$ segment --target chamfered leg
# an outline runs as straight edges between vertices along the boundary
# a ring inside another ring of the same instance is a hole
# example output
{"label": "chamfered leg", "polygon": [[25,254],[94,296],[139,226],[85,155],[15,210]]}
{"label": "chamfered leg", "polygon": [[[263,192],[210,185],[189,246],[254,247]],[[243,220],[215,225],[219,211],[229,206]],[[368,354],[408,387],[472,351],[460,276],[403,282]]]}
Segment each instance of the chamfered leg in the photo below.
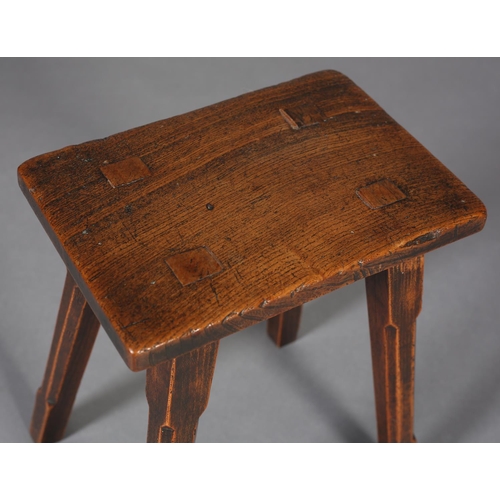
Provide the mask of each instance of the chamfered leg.
{"label": "chamfered leg", "polygon": [[270,318],[267,322],[267,330],[268,334],[278,347],[282,347],[296,340],[298,332],[302,310],[302,306],[298,306],[277,316]]}
{"label": "chamfered leg", "polygon": [[404,261],[392,268],[366,278],[366,286],[370,331],[378,433],[378,442],[414,442],[413,428],[414,408],[414,380],[416,319],[421,309],[422,302],[424,257],[420,256]]}
{"label": "chamfered leg", "polygon": [[219,340],[189,352],[178,357],[161,363],[148,369],[147,374],[146,393],[149,406],[149,420],[147,442],[169,442],[186,443],[195,441],[198,421],[208,404],[211,385],[216,362]]}
{"label": "chamfered leg", "polygon": [[53,339],[42,385],[37,392],[30,430],[34,442],[56,442],[63,437],[80,383],[94,344],[100,324],[71,275],[67,273]]}

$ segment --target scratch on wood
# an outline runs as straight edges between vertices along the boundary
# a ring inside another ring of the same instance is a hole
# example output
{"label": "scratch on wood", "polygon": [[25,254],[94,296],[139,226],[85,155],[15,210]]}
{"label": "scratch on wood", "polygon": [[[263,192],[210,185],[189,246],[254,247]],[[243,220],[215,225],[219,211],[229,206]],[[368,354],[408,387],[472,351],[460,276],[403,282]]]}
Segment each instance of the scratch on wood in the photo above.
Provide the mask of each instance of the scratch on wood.
{"label": "scratch on wood", "polygon": [[254,205],[259,202],[270,198],[270,195],[268,194],[264,194],[260,196],[251,201],[251,205]]}
{"label": "scratch on wood", "polygon": [[220,305],[219,298],[217,291],[213,283],[211,282],[210,281],[210,286],[218,304],[219,305]]}
{"label": "scratch on wood", "polygon": [[136,321],[122,327],[125,331],[126,330],[131,327],[136,325],[139,324],[143,323],[149,320],[150,319],[149,317],[138,321]]}
{"label": "scratch on wood", "polygon": [[407,242],[404,246],[405,247],[409,247],[422,244],[426,242],[434,240],[438,238],[441,232],[440,230],[436,230],[425,234],[411,241]]}

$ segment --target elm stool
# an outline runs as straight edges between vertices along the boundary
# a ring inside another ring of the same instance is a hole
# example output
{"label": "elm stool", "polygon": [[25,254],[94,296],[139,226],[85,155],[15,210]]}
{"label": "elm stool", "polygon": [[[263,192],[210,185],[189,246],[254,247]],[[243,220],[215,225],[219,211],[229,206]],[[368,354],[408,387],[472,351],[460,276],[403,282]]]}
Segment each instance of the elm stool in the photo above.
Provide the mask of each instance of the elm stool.
{"label": "elm stool", "polygon": [[146,396],[150,407],[147,442],[194,442],[199,418],[207,406],[219,339],[266,319],[270,336],[279,347],[296,340],[302,304],[365,277],[368,307],[379,442],[413,442],[415,336],[416,320],[421,307],[424,253],[481,230],[486,220],[486,209],[476,196],[351,80],[336,71],[322,71],[178,116],[97,140],[34,157],[18,168],[20,186],[67,267],[68,271],[44,380],[38,391],[31,426],[32,438],[38,442],[61,440],[100,324],[104,327],[131,371],[147,370]]}

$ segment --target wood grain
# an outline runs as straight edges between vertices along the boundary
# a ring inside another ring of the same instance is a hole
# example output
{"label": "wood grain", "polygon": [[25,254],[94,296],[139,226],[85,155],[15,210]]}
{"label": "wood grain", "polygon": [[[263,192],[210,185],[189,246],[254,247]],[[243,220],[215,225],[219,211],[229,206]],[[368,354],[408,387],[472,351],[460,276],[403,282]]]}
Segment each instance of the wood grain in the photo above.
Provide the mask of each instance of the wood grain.
{"label": "wood grain", "polygon": [[267,321],[267,332],[270,337],[278,347],[282,347],[295,341],[297,337],[299,329],[301,315],[302,313],[302,306],[299,306],[276,316]]}
{"label": "wood grain", "polygon": [[42,385],[37,392],[30,430],[34,442],[58,442],[63,437],[82,377],[85,369],[100,326],[98,321],[70,274],[67,274],[52,344]]}
{"label": "wood grain", "polygon": [[413,442],[414,392],[415,343],[416,329],[416,320],[422,306],[424,257],[420,256],[405,261],[385,271],[369,277],[365,280],[367,296],[377,417],[378,436],[379,442]]}
{"label": "wood grain", "polygon": [[147,378],[146,393],[150,409],[147,442],[194,442],[199,418],[207,407],[214,370],[219,342],[217,341],[178,357],[173,360],[169,360],[147,370]]}
{"label": "wood grain", "polygon": [[[131,369],[141,370],[195,349],[253,324],[281,314],[319,296],[480,230],[486,221],[486,210],[479,199],[350,79],[334,71],[322,71],[182,115],[97,140],[42,155],[25,162],[18,171],[21,188],[106,331]],[[209,248],[224,270],[195,282],[182,284],[166,263],[173,256],[201,247]],[[358,189],[388,178],[406,198],[373,211],[356,195]],[[104,174],[102,166],[124,162],[137,157],[152,174],[114,189]]]}

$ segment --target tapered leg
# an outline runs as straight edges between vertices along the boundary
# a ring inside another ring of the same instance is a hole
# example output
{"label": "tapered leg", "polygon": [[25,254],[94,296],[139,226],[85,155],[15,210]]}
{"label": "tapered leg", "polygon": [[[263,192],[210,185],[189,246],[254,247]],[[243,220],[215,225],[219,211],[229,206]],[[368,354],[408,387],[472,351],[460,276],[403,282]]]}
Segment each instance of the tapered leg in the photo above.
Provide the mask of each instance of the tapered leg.
{"label": "tapered leg", "polygon": [[282,347],[296,340],[299,328],[302,306],[298,306],[286,312],[272,318],[267,321],[267,330],[268,334],[278,347]]}
{"label": "tapered leg", "polygon": [[34,442],[56,442],[62,438],[73,406],[74,401],[100,325],[97,319],[70,274],[67,274],[51,348],[42,385],[37,392],[30,430]]}
{"label": "tapered leg", "polygon": [[424,258],[421,256],[407,260],[388,270],[366,278],[366,285],[370,331],[378,432],[378,442],[413,442],[414,390],[415,339],[416,329],[416,319],[421,309],[422,297]]}
{"label": "tapered leg", "polygon": [[197,427],[199,418],[207,406],[214,372],[219,340],[148,369],[147,374],[146,393],[149,406],[149,420],[147,442],[178,442],[186,443],[195,441]]}

